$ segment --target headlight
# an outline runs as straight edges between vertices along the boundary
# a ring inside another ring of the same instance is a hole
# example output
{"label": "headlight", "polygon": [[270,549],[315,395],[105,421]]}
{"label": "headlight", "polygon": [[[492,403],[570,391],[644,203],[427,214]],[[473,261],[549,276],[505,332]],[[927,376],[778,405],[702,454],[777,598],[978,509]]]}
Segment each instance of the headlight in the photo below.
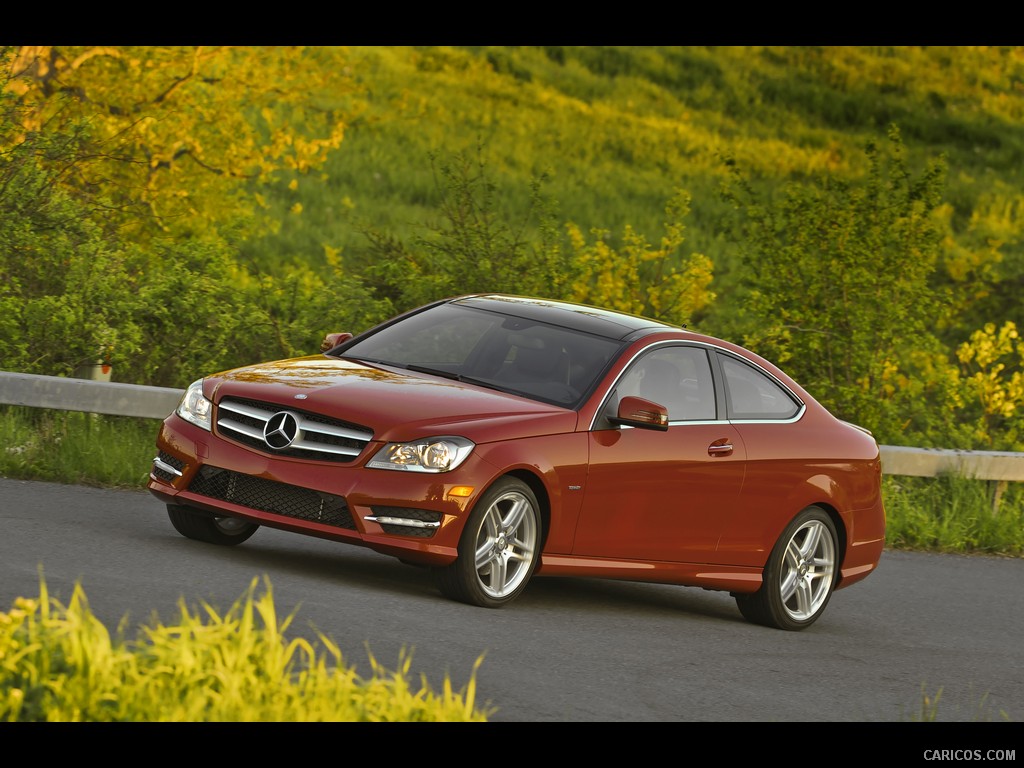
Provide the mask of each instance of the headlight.
{"label": "headlight", "polygon": [[177,414],[182,418],[206,430],[211,431],[211,419],[212,403],[202,393],[202,378],[190,384],[185,392],[176,410]]}
{"label": "headlight", "polygon": [[459,466],[469,455],[474,447],[474,443],[462,437],[438,437],[403,443],[390,443],[381,448],[366,466],[374,468],[432,473],[448,472]]}

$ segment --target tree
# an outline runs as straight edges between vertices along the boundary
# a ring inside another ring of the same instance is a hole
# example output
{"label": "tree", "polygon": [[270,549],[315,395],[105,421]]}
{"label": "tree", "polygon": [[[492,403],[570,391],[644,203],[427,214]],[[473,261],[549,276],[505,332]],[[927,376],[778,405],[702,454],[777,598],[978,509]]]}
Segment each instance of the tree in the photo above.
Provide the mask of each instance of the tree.
{"label": "tree", "polygon": [[85,119],[92,128],[93,143],[68,170],[66,180],[82,188],[101,184],[113,210],[127,214],[124,223],[139,231],[156,224],[162,232],[196,234],[249,220],[255,207],[248,182],[269,180],[281,168],[305,171],[322,163],[329,151],[340,145],[357,88],[345,60],[345,49],[328,47],[254,46],[21,46],[11,61],[9,87],[26,110],[26,129],[56,133],[69,123]]}
{"label": "tree", "polygon": [[525,211],[509,211],[501,206],[498,188],[489,171],[482,146],[478,145],[475,154],[460,152],[447,157],[431,156],[439,213],[436,221],[422,223],[422,232],[408,244],[396,237],[365,225],[362,230],[370,244],[369,259],[359,265],[361,274],[394,306],[404,310],[440,298],[474,292],[497,292],[565,298],[573,282],[575,265],[562,249],[555,221],[558,205],[544,193],[545,175],[532,178],[530,202]]}
{"label": "tree", "polygon": [[[106,359],[114,346],[129,350],[137,344],[138,330],[131,318],[136,305],[132,287],[136,284],[115,230],[93,212],[103,207],[93,188],[72,195],[65,183],[65,170],[75,164],[91,141],[90,126],[84,121],[69,121],[62,132],[31,130],[26,107],[18,100],[3,77],[11,51],[0,51],[0,331],[0,368],[31,373],[70,375],[78,365]],[[114,294],[123,294],[124,300],[108,301]]]}
{"label": "tree", "polygon": [[[284,170],[295,178],[318,167],[342,140],[348,117],[358,111],[358,90],[343,48],[249,47],[6,46],[0,49],[0,323],[0,363],[5,369],[69,376],[78,364],[102,358],[115,364],[119,380],[180,386],[202,371],[252,360],[244,356],[301,350],[300,323],[315,323],[305,330],[309,351],[315,349],[325,306],[332,300],[345,307],[351,290],[359,297],[358,280],[333,273],[335,292],[323,294],[324,280],[304,275],[289,282],[262,275],[255,283],[235,260],[237,244],[275,223],[260,217],[260,188]],[[358,312],[342,312],[338,322],[359,321],[376,306],[371,302]]]}
{"label": "tree", "polygon": [[779,199],[767,204],[759,200],[736,167],[723,193],[743,215],[741,251],[750,276],[745,282],[744,343],[765,356],[783,364],[808,390],[842,416],[872,428],[881,439],[897,442],[907,430],[927,432],[933,420],[949,421],[941,409],[951,395],[944,361],[947,356],[933,333],[946,303],[931,282],[940,251],[940,233],[935,220],[946,172],[944,157],[930,163],[916,179],[908,169],[899,130],[892,126],[885,146],[870,141],[865,149],[869,169],[862,185],[827,177],[786,187]]}

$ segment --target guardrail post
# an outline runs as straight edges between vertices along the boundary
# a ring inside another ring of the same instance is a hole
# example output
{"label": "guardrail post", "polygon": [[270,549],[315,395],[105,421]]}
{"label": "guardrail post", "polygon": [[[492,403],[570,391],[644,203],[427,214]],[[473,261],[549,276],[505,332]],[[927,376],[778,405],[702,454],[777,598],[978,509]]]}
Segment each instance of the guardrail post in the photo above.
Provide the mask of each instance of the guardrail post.
{"label": "guardrail post", "polygon": [[73,377],[81,379],[93,381],[110,382],[112,377],[112,365],[105,363],[99,359],[95,364],[84,364],[75,369]]}
{"label": "guardrail post", "polygon": [[1008,480],[999,480],[993,482],[993,487],[992,513],[993,517],[998,516],[999,509],[1001,498],[1008,486]]}

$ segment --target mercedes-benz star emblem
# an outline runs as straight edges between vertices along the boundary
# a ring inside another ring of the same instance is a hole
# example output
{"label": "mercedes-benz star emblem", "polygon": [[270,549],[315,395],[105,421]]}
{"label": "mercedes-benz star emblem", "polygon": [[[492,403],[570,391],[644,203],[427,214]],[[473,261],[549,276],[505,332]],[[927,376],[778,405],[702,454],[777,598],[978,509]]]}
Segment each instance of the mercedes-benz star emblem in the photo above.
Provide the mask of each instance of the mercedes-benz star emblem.
{"label": "mercedes-benz star emblem", "polygon": [[264,428],[264,440],[269,447],[275,449],[283,449],[288,447],[295,439],[299,431],[297,418],[295,414],[286,411],[282,411],[277,413],[269,419]]}

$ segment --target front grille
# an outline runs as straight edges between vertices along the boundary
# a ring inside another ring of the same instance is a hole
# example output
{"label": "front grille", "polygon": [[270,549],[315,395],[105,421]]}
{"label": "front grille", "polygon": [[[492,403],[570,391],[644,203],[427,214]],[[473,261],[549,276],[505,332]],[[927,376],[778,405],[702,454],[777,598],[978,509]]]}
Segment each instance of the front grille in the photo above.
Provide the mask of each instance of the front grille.
{"label": "front grille", "polygon": [[[217,405],[217,428],[220,435],[267,454],[340,463],[353,462],[373,436],[372,430],[362,426],[313,413],[264,402],[237,398],[225,398]],[[280,449],[270,447],[264,438],[265,426],[274,416],[282,413],[290,414],[297,422],[297,433],[288,446]]]}
{"label": "front grille", "polygon": [[292,485],[244,474],[207,465],[201,468],[190,484],[189,491],[207,497],[229,502],[257,510],[276,514],[299,520],[315,522],[351,530],[356,528],[344,498]]}

